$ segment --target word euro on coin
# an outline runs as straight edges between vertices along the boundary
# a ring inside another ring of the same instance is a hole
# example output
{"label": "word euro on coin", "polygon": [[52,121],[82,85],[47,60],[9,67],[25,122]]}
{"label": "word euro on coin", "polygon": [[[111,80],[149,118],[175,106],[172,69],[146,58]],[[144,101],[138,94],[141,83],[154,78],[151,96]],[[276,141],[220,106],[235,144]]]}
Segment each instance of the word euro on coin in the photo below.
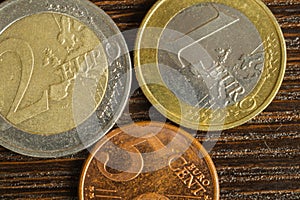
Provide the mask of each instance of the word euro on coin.
{"label": "word euro on coin", "polygon": [[35,156],[57,156],[69,154],[79,151],[95,142],[110,129],[119,115],[127,99],[131,82],[130,65],[130,60],[125,42],[113,21],[101,10],[90,2],[83,0],[75,0],[61,1],[53,0],[43,1],[35,0],[31,1],[20,0],[4,2],[0,8],[1,21],[0,26],[1,31],[0,38],[0,114],[2,118],[0,124],[0,143],[10,149],[25,154]]}
{"label": "word euro on coin", "polygon": [[143,91],[152,104],[163,114],[174,122],[192,129],[207,130],[219,130],[231,128],[243,124],[264,110],[274,98],[282,82],[286,64],[286,48],[281,30],[275,18],[266,6],[260,0],[233,1],[219,0],[215,1],[193,0],[182,1],[178,0],[160,0],[150,11],[141,25],[136,45],[135,60],[135,67],[138,79]]}
{"label": "word euro on coin", "polygon": [[219,199],[219,188],[217,174],[213,163],[210,157],[201,144],[188,133],[177,127],[161,123],[153,122],[141,122],[116,129],[102,138],[92,151],[85,164],[80,181],[79,192],[79,199],[83,200],[102,199],[112,199],[135,200],[150,199],[155,200],[196,199],[215,200]]}

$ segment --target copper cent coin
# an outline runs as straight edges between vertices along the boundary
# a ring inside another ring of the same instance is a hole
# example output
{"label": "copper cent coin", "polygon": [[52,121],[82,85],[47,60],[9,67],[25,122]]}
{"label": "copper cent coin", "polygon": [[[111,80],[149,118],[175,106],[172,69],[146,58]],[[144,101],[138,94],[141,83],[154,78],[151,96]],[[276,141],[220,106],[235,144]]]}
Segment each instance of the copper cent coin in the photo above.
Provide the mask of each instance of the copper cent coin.
{"label": "copper cent coin", "polygon": [[213,163],[209,155],[200,143],[189,134],[179,128],[166,124],[154,122],[141,122],[117,129],[111,132],[98,143],[92,151],[84,166],[79,188],[79,199],[83,200],[100,199],[115,199],[134,200],[149,199],[153,200],[192,199],[215,200],[219,199],[219,188],[217,174]]}

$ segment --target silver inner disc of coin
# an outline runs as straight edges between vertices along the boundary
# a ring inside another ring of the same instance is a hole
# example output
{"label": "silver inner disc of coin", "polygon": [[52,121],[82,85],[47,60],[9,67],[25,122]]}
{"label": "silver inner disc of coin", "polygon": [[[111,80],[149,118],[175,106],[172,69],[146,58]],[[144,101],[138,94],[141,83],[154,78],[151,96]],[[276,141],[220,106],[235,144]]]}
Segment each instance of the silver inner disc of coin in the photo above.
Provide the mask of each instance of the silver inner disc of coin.
{"label": "silver inner disc of coin", "polygon": [[240,101],[253,91],[260,79],[264,66],[264,49],[262,40],[258,31],[254,25],[244,14],[237,10],[226,5],[214,3],[203,3],[188,8],[182,11],[178,14],[168,23],[163,32],[159,43],[158,60],[160,73],[163,80],[170,90],[182,101],[192,106],[196,107],[217,109],[232,105]]}

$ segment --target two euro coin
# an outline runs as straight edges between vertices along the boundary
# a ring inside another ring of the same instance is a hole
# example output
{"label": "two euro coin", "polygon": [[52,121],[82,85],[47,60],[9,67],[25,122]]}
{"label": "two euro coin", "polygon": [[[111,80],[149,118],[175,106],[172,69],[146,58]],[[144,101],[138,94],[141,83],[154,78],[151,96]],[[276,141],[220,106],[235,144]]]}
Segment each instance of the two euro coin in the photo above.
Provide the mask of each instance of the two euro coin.
{"label": "two euro coin", "polygon": [[84,149],[96,142],[112,127],[121,113],[129,95],[131,80],[131,64],[126,44],[119,30],[109,16],[89,1],[83,0],[49,0],[45,1],[35,0],[10,0],[1,4],[0,9],[0,73],[1,77],[0,84],[0,144],[7,148],[19,153],[31,156],[44,157],[57,157],[72,154]]}

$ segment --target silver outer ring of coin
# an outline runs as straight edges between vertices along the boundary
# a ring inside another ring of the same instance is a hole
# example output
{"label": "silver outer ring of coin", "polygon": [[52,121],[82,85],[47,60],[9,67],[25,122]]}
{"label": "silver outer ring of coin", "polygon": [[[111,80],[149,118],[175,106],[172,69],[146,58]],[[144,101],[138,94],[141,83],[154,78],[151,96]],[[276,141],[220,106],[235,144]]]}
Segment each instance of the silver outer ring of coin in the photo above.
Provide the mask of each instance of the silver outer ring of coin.
{"label": "silver outer ring of coin", "polygon": [[[0,6],[0,34],[14,22],[22,18],[35,14],[48,12],[67,15],[76,19],[92,30],[104,47],[108,61],[108,85],[104,96],[95,113],[87,120],[77,127],[67,132],[59,134],[47,136],[26,133],[15,128],[9,124],[0,116],[0,145],[17,153],[34,157],[60,157],[76,153],[91,146],[111,129],[121,115],[128,99],[132,80],[130,56],[128,50],[125,40],[113,20],[102,10],[92,3],[86,0],[43,0],[10,0],[3,2]],[[120,52],[116,58],[111,58],[111,53],[114,49],[114,47],[118,48]]]}

